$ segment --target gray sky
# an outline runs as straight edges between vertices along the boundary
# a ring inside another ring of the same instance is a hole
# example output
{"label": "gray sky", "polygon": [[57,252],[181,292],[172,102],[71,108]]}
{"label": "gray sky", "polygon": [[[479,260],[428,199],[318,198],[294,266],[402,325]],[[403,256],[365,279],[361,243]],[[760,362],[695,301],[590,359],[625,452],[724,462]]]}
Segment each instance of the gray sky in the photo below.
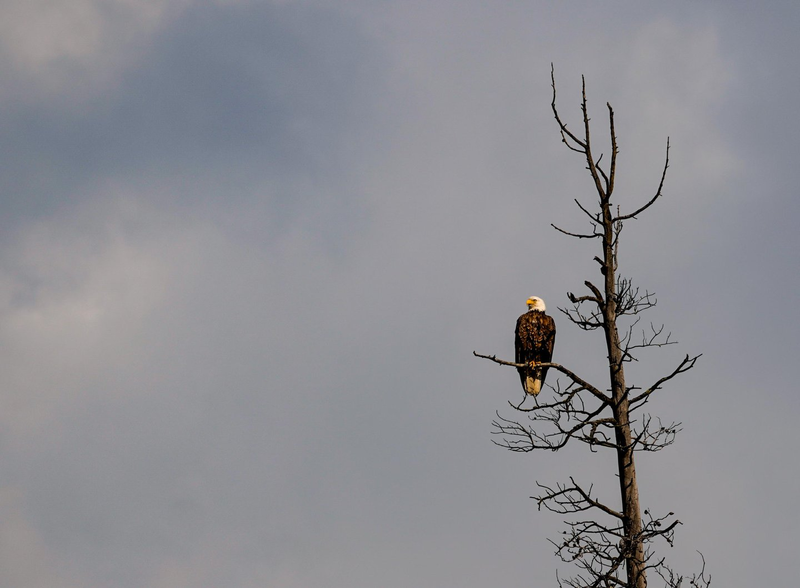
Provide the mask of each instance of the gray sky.
{"label": "gray sky", "polygon": [[584,228],[573,198],[594,199],[582,162],[563,147],[550,113],[549,67],[555,62],[562,115],[577,126],[581,74],[585,74],[598,146],[604,148],[605,101],[615,106],[620,147],[618,203],[630,210],[653,195],[669,135],[673,146],[664,199],[623,233],[621,270],[660,297],[650,320],[665,323],[682,345],[653,353],[631,368],[630,377],[647,385],[689,352],[705,354],[695,370],[665,389],[650,410],[685,426],[673,449],[639,459],[643,504],[684,521],[666,555],[681,570],[695,570],[701,550],[719,587],[789,586],[795,573],[800,403],[790,376],[798,350],[800,178],[797,105],[800,8],[793,2],[591,2],[144,0],[4,0],[0,5],[0,245],[0,369],[0,585],[32,587],[247,587],[312,588],[554,586],[557,563],[547,539],[561,529],[560,517],[535,511],[535,481],[554,483],[574,475],[613,495],[612,456],[571,452],[513,455],[491,445],[490,422],[521,394],[516,373],[472,358],[472,349],[512,357],[514,323],[530,293],[544,297],[559,323],[556,359],[602,384],[602,338],[580,332],[554,310],[596,270],[591,244],[571,241],[548,227]]}

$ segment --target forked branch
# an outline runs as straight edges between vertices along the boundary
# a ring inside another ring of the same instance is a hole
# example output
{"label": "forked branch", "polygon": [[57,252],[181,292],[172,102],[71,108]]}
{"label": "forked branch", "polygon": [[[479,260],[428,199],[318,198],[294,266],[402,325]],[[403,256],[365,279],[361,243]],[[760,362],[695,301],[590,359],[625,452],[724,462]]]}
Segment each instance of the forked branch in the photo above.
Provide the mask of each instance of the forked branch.
{"label": "forked branch", "polygon": [[543,495],[531,497],[537,501],[539,509],[543,507],[558,514],[570,514],[587,511],[594,508],[620,520],[624,518],[623,514],[609,507],[591,496],[592,487],[587,491],[575,482],[574,478],[570,477],[571,486],[559,484],[555,489],[537,482],[538,487],[545,491]]}

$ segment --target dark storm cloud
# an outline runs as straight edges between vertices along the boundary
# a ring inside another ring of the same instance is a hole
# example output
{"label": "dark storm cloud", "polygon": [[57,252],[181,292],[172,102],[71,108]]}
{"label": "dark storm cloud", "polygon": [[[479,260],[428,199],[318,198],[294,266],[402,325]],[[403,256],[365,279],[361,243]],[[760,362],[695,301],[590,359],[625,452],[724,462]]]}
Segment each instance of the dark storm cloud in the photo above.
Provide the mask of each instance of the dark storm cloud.
{"label": "dark storm cloud", "polygon": [[273,214],[289,214],[313,197],[312,187],[324,177],[329,184],[341,181],[370,110],[378,83],[378,54],[352,20],[330,10],[259,4],[228,8],[205,3],[193,6],[156,35],[142,55],[121,73],[118,82],[78,106],[57,100],[11,101],[0,113],[0,150],[4,171],[0,180],[5,222],[17,215],[37,215],[88,196],[107,180],[144,186],[169,178],[175,185],[174,194],[159,194],[159,198],[176,198],[193,205],[209,199],[224,207],[231,206],[261,181],[276,187]]}

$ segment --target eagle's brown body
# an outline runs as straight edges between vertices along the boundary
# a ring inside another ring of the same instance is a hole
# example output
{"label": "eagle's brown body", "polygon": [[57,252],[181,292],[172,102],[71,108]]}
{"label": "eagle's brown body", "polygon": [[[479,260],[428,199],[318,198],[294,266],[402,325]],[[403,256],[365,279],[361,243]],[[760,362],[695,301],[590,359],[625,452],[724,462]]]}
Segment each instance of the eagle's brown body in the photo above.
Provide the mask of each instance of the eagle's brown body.
{"label": "eagle's brown body", "polygon": [[[554,320],[543,311],[537,310],[532,310],[519,317],[516,326],[515,336],[516,362],[529,364],[532,360],[535,364],[551,362],[556,332]],[[548,368],[525,367],[527,368],[517,368],[523,388],[527,394],[538,395],[544,383]]]}

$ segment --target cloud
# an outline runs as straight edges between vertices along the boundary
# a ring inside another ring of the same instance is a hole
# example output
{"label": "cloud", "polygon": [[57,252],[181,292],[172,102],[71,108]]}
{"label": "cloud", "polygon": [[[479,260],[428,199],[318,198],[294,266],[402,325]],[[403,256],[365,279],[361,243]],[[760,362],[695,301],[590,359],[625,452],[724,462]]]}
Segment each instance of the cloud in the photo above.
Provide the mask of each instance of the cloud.
{"label": "cloud", "polygon": [[[96,205],[69,218],[59,217],[29,225],[20,240],[5,251],[2,278],[2,337],[6,351],[3,358],[9,378],[4,400],[5,425],[20,434],[42,434],[65,404],[86,400],[86,375],[110,370],[135,368],[137,364],[137,335],[141,322],[161,305],[175,281],[191,269],[191,231],[164,234],[154,230],[160,221],[141,211],[124,204],[116,208]],[[128,231],[124,225],[129,222],[147,224],[145,244]]]}
{"label": "cloud", "polygon": [[29,586],[33,588],[43,588],[47,586],[64,585],[65,581],[72,585],[79,585],[79,577],[69,570],[70,566],[59,560],[46,546],[46,542],[27,518],[25,514],[23,492],[20,488],[13,488],[7,485],[0,492],[0,511],[3,523],[0,535],[0,548],[2,552],[0,559],[3,569],[3,581],[13,584]]}
{"label": "cloud", "polygon": [[[141,48],[169,17],[175,15],[188,2],[165,0],[126,0],[122,2],[103,0],[78,0],[68,3],[56,3],[35,0],[30,2],[11,0],[0,9],[1,54],[5,59],[4,73],[31,92],[68,99],[89,95],[101,85],[112,81],[119,68],[130,62],[130,51]],[[6,99],[20,93],[6,89],[3,93]]]}
{"label": "cloud", "polygon": [[60,102],[41,103],[37,100],[9,104],[0,116],[4,131],[4,161],[14,172],[1,179],[5,223],[10,226],[20,219],[36,218],[96,197],[109,186],[121,186],[156,206],[205,207],[224,218],[231,210],[249,206],[251,220],[262,235],[272,234],[313,206],[341,220],[354,209],[349,174],[360,165],[369,165],[369,159],[355,160],[360,131],[370,119],[370,95],[380,90],[379,51],[367,52],[367,41],[352,22],[333,13],[312,11],[307,19],[293,6],[218,7],[213,4],[187,8],[183,17],[152,36],[146,59],[122,67],[116,83],[76,107]]}

